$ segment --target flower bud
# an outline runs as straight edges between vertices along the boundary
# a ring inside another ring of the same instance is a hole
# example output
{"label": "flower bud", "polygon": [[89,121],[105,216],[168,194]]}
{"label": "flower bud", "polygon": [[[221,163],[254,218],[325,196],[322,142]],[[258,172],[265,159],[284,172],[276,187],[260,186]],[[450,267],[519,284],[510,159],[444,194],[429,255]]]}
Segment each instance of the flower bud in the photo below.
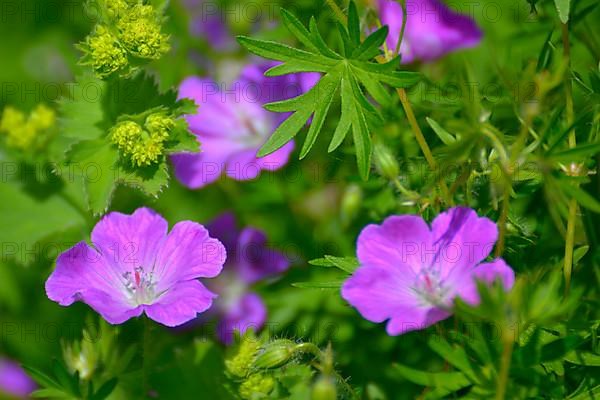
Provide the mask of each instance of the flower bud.
{"label": "flower bud", "polygon": [[254,367],[262,369],[272,368],[276,368],[285,364],[291,359],[297,346],[296,342],[286,339],[279,339],[271,342],[264,346],[259,353],[254,362]]}
{"label": "flower bud", "polygon": [[363,194],[362,190],[359,185],[351,184],[346,189],[344,194],[342,198],[341,209],[341,218],[343,226],[348,226],[354,219],[360,210],[362,204],[363,198]]}
{"label": "flower bud", "polygon": [[327,376],[320,376],[315,383],[312,388],[311,396],[311,400],[335,400],[337,397],[337,393],[336,386],[334,378]]}
{"label": "flower bud", "polygon": [[374,147],[374,160],[377,171],[383,176],[391,180],[395,180],[399,174],[399,167],[397,162],[394,156],[390,150],[386,146],[381,143],[376,143]]}

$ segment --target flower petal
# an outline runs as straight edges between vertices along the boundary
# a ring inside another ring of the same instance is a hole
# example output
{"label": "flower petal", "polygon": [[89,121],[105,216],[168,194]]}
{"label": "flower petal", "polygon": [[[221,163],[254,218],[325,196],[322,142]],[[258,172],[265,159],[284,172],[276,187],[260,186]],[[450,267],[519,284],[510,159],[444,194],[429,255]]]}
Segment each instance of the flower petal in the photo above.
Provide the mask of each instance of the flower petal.
{"label": "flower petal", "polygon": [[57,302],[63,306],[67,306],[76,301],[82,301],[99,313],[109,322],[115,324],[121,323],[130,318],[139,315],[142,310],[131,304],[125,294],[125,288],[120,278],[99,254],[85,243],[81,242],[58,257],[55,269],[46,282],[46,292],[49,299]]}
{"label": "flower petal", "polygon": [[144,306],[147,316],[157,322],[169,327],[173,327],[181,325],[195,318],[197,314],[205,311],[211,307],[213,300],[217,296],[196,280],[192,280],[184,282],[180,282],[175,285],[156,302],[154,304]]}
{"label": "flower petal", "polygon": [[234,304],[229,306],[218,325],[217,330],[219,338],[223,343],[228,344],[232,343],[234,336],[234,332],[236,331],[243,335],[247,330],[251,328],[257,331],[262,328],[267,318],[267,310],[260,296],[255,293],[248,293],[243,296]]}
{"label": "flower petal", "polygon": [[387,333],[391,336],[401,335],[412,331],[421,330],[449,317],[449,313],[441,309],[432,307],[403,307],[396,310],[397,314],[388,323],[386,327]]}
{"label": "flower petal", "polygon": [[394,268],[375,266],[368,266],[357,269],[352,276],[345,281],[341,290],[341,294],[344,299],[359,311],[364,318],[373,322],[380,323],[387,319],[397,316],[397,312],[406,308],[418,306],[418,300],[410,286],[413,281],[411,275],[401,272],[401,265]]}
{"label": "flower petal", "polygon": [[511,267],[507,265],[503,259],[499,258],[492,262],[480,264],[473,270],[471,275],[464,280],[461,284],[457,286],[458,290],[458,296],[467,303],[475,305],[479,303],[480,299],[476,283],[477,280],[482,281],[491,285],[497,280],[500,280],[506,291],[510,290],[514,284],[515,278],[515,274]]}
{"label": "flower petal", "polygon": [[433,221],[432,228],[436,253],[436,261],[441,265],[441,277],[451,284],[457,282],[466,274],[469,269],[474,267],[491,254],[498,235],[498,230],[496,224],[487,218],[479,217],[473,209],[462,207],[456,207],[442,213]]}
{"label": "flower petal", "polygon": [[423,265],[428,265],[433,253],[432,237],[429,227],[421,217],[409,215],[393,216],[386,219],[382,225],[370,225],[363,229],[358,239],[357,246],[357,255],[361,265],[386,267],[394,269],[400,269],[406,272],[418,273]]}
{"label": "flower petal", "polygon": [[179,281],[184,281],[202,277],[216,277],[221,271],[226,258],[226,250],[221,242],[210,237],[208,231],[200,224],[189,221],[183,221],[176,224],[171,231],[159,252],[153,272],[156,279],[158,291],[168,290]]}
{"label": "flower petal", "polygon": [[153,210],[146,208],[139,208],[132,215],[128,215],[116,212],[109,213],[98,222],[91,233],[92,242],[115,273],[120,275],[137,267],[141,267],[147,270],[153,266],[158,250],[165,239],[168,229],[168,222]]}
{"label": "flower petal", "polygon": [[286,270],[290,265],[289,260],[281,253],[266,247],[267,238],[263,231],[249,227],[242,230],[240,234],[234,261],[238,268],[238,271],[242,279],[247,283],[253,283],[268,277],[274,276]]}

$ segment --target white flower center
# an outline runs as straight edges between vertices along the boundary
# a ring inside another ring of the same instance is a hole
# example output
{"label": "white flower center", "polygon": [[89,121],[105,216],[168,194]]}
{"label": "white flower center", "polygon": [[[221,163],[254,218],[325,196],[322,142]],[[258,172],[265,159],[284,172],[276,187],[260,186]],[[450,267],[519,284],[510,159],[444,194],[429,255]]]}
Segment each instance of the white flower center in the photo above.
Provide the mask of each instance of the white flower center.
{"label": "white flower center", "polygon": [[153,281],[153,272],[147,273],[141,266],[136,268],[131,272],[127,272],[123,274],[124,282],[125,287],[130,300],[136,305],[148,305],[153,303],[159,296],[156,295],[155,290],[156,282]]}
{"label": "white flower center", "polygon": [[419,296],[424,305],[445,308],[449,306],[449,301],[448,296],[449,292],[449,288],[444,285],[439,275],[439,271],[432,269],[424,269],[417,275],[413,289]]}

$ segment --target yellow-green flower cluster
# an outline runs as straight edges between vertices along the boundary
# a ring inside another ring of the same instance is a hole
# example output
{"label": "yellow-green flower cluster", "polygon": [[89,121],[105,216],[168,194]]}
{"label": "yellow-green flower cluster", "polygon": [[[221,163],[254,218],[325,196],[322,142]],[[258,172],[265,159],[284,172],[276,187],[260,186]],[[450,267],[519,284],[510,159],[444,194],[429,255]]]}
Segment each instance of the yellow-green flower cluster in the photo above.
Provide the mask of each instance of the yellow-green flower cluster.
{"label": "yellow-green flower cluster", "polygon": [[261,395],[266,396],[273,390],[275,382],[272,377],[261,373],[257,373],[250,376],[241,384],[239,389],[239,393],[242,399],[249,400],[257,398],[257,396]]}
{"label": "yellow-green flower cluster", "polygon": [[103,22],[97,25],[93,33],[87,37],[81,48],[85,54],[82,60],[83,64],[92,66],[96,74],[100,77],[105,77],[117,72],[126,75],[134,71],[140,63],[132,58],[154,60],[160,58],[171,49],[168,42],[169,36],[161,32],[161,22],[162,18],[151,5],[145,5],[140,3],[132,4],[124,0],[105,1],[103,6],[106,12],[106,17]]}
{"label": "yellow-green flower cluster", "polygon": [[225,361],[226,367],[229,372],[237,377],[244,378],[249,374],[257,354],[261,346],[260,341],[253,335],[246,335],[241,340],[237,354],[233,357]]}
{"label": "yellow-green flower cluster", "polygon": [[148,5],[136,4],[117,21],[117,25],[120,41],[127,50],[136,56],[148,59],[158,59],[167,52],[169,51],[168,36],[161,32],[161,26],[158,18],[152,6]]}
{"label": "yellow-green flower cluster", "polygon": [[120,122],[111,128],[110,135],[112,142],[116,144],[122,153],[129,158],[134,166],[141,167],[157,163],[164,152],[164,143],[169,137],[170,130],[174,127],[175,123],[174,119],[165,113],[159,112],[148,115],[145,120],[143,126],[134,121],[130,120]]}
{"label": "yellow-green flower cluster", "polygon": [[0,122],[0,133],[4,133],[7,137],[6,143],[10,147],[22,150],[26,150],[37,149],[47,138],[49,129],[55,126],[56,120],[56,114],[52,109],[40,103],[28,116],[21,111],[8,105],[4,110]]}

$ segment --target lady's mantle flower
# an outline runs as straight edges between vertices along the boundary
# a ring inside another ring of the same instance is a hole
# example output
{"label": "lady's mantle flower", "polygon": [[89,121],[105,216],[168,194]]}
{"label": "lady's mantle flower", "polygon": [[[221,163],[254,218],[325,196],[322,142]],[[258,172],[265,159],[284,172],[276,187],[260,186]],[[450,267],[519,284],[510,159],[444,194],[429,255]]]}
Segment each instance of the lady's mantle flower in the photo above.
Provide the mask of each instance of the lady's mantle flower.
{"label": "lady's mantle flower", "polygon": [[288,161],[295,144],[291,141],[275,152],[262,158],[257,158],[257,152],[283,120],[284,115],[266,111],[263,107],[264,103],[281,100],[299,95],[316,82],[314,74],[305,74],[266,79],[263,74],[267,66],[260,67],[252,65],[244,69],[239,80],[223,89],[212,80],[195,77],[188,78],[180,86],[179,97],[193,99],[199,106],[198,114],[186,116],[190,129],[197,137],[201,145],[201,154],[178,154],[173,157],[176,175],[179,181],[189,188],[195,189],[203,187],[217,180],[224,174],[236,180],[253,180],[264,170],[272,171],[283,167]]}
{"label": "lady's mantle flower", "polygon": [[10,106],[5,107],[0,120],[0,133],[7,134],[7,140],[6,142],[9,147],[24,151],[28,150],[32,151],[41,148],[50,137],[49,132],[55,125],[56,121],[56,115],[54,111],[43,104],[38,104],[27,117],[25,113]]}
{"label": "lady's mantle flower", "polygon": [[361,267],[342,286],[342,296],[368,320],[379,323],[388,320],[387,331],[389,335],[396,335],[425,328],[450,316],[454,298],[459,296],[468,303],[477,304],[479,300],[476,281],[481,280],[490,283],[499,278],[507,291],[514,284],[514,272],[501,258],[488,263],[481,263],[491,252],[498,236],[496,224],[486,218],[479,218],[472,209],[458,207],[441,214],[433,222],[431,229],[421,217],[408,215],[388,217],[381,225],[369,225],[360,234],[357,245],[357,254]]}
{"label": "lady's mantle flower", "polygon": [[[440,0],[407,0],[406,7],[408,17],[406,23],[404,35],[400,48],[403,63],[410,63],[416,60],[421,60],[426,62],[435,60],[450,52],[461,49],[474,47],[479,44],[482,34],[474,20],[467,16],[456,13],[450,9]],[[387,40],[388,50],[394,50],[397,46],[402,26],[403,16],[401,4],[396,0],[378,0],[379,15],[382,23],[389,26],[390,31]]]}
{"label": "lady's mantle flower", "polygon": [[133,165],[138,167],[142,167],[157,163],[164,152],[164,142],[168,140],[170,132],[175,125],[175,120],[165,112],[156,112],[148,116],[145,120],[143,127],[136,122],[130,120],[122,121],[111,128],[110,133],[112,142],[116,144],[124,155],[128,157]]}
{"label": "lady's mantle flower", "polygon": [[0,358],[0,398],[3,394],[19,398],[29,398],[29,395],[38,387],[35,383],[17,363],[4,358]]}
{"label": "lady's mantle flower", "polygon": [[225,246],[228,256],[223,272],[218,278],[210,282],[209,288],[219,294],[219,298],[216,302],[214,309],[221,317],[217,328],[218,336],[226,345],[232,342],[235,331],[239,331],[242,335],[250,328],[257,330],[263,326],[266,320],[267,312],[265,305],[259,295],[249,290],[251,285],[265,279],[276,276],[286,270],[290,264],[287,258],[282,253],[266,248],[266,236],[262,231],[248,226],[240,231],[236,227],[235,217],[231,214],[224,214],[207,226],[211,235],[219,239]]}
{"label": "lady's mantle flower", "polygon": [[91,234],[92,247],[82,241],[58,257],[55,270],[46,282],[46,291],[49,298],[66,307],[76,301],[83,301],[100,314],[111,324],[120,324],[145,312],[148,317],[167,326],[177,326],[195,318],[197,314],[207,310],[216,296],[196,279],[217,277],[225,261],[225,250],[221,242],[210,237],[208,232],[202,225],[189,221],[178,222],[167,235],[168,225],[166,220],[150,209],[140,208],[130,215],[113,212],[107,215],[96,225]]}

